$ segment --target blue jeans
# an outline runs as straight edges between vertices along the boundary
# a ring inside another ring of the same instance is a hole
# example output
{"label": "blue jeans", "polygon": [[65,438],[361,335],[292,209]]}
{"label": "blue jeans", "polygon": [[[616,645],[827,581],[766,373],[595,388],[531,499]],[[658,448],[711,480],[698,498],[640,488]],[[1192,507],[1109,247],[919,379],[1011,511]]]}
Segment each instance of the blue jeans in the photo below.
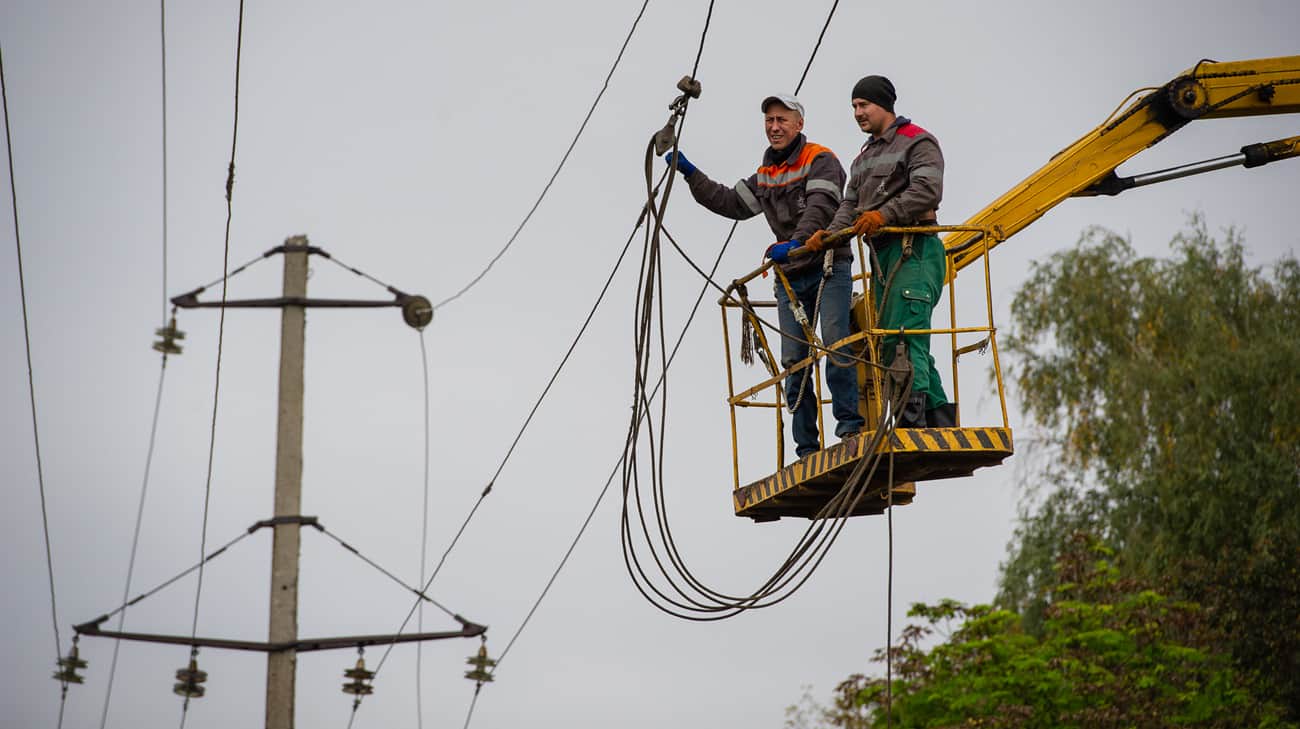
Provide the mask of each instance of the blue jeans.
{"label": "blue jeans", "polygon": [[[822,344],[827,346],[850,335],[850,308],[852,289],[852,260],[843,260],[834,262],[832,276],[826,281],[818,308],[817,293],[822,281],[822,267],[789,278],[790,284],[811,322],[815,310],[821,323]],[[785,384],[787,406],[799,402],[792,419],[792,432],[797,455],[801,457],[819,450],[819,432],[817,422],[818,404],[814,371],[810,368],[789,375]],[[842,358],[843,368],[827,357],[826,362],[826,378],[831,397],[833,414],[837,423],[834,434],[841,436],[860,431],[865,422],[858,408],[859,394],[856,361]],[[807,338],[790,308],[785,288],[778,278],[775,287],[781,333],[781,362],[784,370],[808,356],[808,346],[802,342]],[[849,347],[842,347],[835,352],[848,352]],[[800,399],[801,384],[805,391]]]}

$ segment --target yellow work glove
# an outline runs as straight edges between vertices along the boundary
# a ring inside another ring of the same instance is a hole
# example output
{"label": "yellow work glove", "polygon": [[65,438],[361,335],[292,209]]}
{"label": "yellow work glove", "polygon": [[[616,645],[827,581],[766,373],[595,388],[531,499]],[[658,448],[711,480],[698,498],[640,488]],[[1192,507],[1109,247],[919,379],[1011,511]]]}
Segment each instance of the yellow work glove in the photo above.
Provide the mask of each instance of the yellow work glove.
{"label": "yellow work glove", "polygon": [[814,252],[819,252],[823,250],[825,244],[824,240],[828,232],[824,230],[818,230],[811,235],[804,243],[805,247]]}
{"label": "yellow work glove", "polygon": [[868,210],[859,215],[853,226],[853,231],[856,236],[872,237],[879,229],[885,225],[885,221],[882,213],[877,210]]}

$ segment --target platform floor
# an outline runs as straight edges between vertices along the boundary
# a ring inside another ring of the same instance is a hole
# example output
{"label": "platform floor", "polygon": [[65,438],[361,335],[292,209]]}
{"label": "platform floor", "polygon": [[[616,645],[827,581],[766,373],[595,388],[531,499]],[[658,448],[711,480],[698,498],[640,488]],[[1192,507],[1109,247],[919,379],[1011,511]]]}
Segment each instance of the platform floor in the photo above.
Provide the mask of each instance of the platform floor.
{"label": "platform floor", "polygon": [[[915,494],[915,482],[970,476],[978,468],[997,465],[1013,453],[1012,433],[1007,427],[895,429],[888,442],[880,444],[879,451],[894,453],[894,505],[909,504]],[[805,457],[773,474],[733,491],[735,514],[759,521],[768,521],[787,516],[811,518],[836,494],[861,459],[870,455],[860,452],[862,444],[869,443],[874,434],[868,430],[859,437],[858,454],[850,453],[846,444],[840,443]],[[889,477],[887,456],[881,463],[852,515],[882,514],[886,507],[885,490]]]}

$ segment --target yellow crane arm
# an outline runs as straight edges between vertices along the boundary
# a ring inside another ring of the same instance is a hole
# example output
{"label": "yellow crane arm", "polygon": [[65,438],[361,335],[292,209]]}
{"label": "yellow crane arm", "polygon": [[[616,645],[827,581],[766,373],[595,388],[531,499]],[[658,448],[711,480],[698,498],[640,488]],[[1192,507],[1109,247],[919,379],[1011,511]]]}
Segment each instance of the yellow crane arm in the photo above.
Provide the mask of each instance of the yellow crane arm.
{"label": "yellow crane arm", "polygon": [[[1142,97],[1054,156],[1048,163],[965,222],[966,226],[997,230],[996,239],[988,241],[988,249],[1015,234],[1068,197],[1116,193],[1135,186],[1237,164],[1253,167],[1277,159],[1300,156],[1300,136],[1244,147],[1241,154],[1137,178],[1118,178],[1113,171],[1121,164],[1194,120],[1242,116],[1300,113],[1300,55],[1222,63],[1204,61]],[[978,260],[987,248],[977,244],[983,234],[966,230],[945,236],[944,245],[953,257],[953,273]]]}

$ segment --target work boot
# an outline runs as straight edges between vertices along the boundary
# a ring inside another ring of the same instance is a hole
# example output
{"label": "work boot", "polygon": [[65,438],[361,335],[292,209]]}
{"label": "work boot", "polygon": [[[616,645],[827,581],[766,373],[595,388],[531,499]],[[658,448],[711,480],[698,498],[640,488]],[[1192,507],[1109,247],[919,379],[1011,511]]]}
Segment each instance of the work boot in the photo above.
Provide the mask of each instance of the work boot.
{"label": "work boot", "polygon": [[860,432],[852,432],[840,436],[842,442],[849,457],[856,457],[858,453]]}
{"label": "work boot", "polygon": [[955,403],[946,403],[927,410],[925,414],[927,426],[933,428],[946,428],[957,427],[957,408]]}
{"label": "work boot", "polygon": [[925,409],[925,394],[911,394],[898,416],[896,428],[926,428]]}

